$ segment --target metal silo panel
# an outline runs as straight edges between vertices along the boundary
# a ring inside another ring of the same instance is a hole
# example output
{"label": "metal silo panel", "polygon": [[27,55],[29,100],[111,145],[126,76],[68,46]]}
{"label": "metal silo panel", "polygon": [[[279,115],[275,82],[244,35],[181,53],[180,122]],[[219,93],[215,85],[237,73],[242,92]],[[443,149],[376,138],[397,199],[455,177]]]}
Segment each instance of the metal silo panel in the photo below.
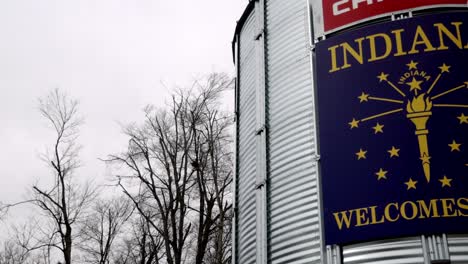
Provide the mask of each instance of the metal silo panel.
{"label": "metal silo panel", "polygon": [[289,0],[286,5],[284,0],[272,0],[266,2],[266,66],[267,105],[269,160],[269,196],[268,213],[269,223],[268,227],[269,237],[269,263],[321,263],[320,259],[321,251],[317,187],[317,168],[315,158],[314,129],[314,108],[311,71],[308,45],[310,37],[308,33],[308,11],[304,0]]}
{"label": "metal silo panel", "polygon": [[256,75],[255,47],[254,38],[256,22],[255,21],[255,14],[253,11],[246,21],[240,33],[239,46],[239,66],[238,109],[238,129],[237,152],[236,207],[237,205],[236,226],[236,263],[255,263],[256,259],[256,200],[255,193],[256,171],[256,141],[255,137],[256,121],[256,103],[255,99]]}
{"label": "metal silo panel", "polygon": [[464,264],[468,263],[468,235],[459,236],[455,236],[451,235],[453,236],[448,236],[448,240],[450,259],[452,264]]}
{"label": "metal silo panel", "polygon": [[425,262],[421,238],[415,237],[416,238],[411,238],[368,243],[369,244],[361,244],[349,246],[343,248],[343,263],[346,264],[409,264],[413,263],[421,264]]}

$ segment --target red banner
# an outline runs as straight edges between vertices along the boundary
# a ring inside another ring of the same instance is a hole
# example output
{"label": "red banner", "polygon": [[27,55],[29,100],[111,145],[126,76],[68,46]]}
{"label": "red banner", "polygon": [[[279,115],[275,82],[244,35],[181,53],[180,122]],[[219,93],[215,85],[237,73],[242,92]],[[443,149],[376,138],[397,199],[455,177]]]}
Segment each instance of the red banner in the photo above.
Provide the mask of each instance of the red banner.
{"label": "red banner", "polygon": [[408,9],[438,5],[467,5],[468,1],[466,0],[322,0],[323,2],[324,25],[325,31],[328,31],[360,21],[371,17],[404,10]]}

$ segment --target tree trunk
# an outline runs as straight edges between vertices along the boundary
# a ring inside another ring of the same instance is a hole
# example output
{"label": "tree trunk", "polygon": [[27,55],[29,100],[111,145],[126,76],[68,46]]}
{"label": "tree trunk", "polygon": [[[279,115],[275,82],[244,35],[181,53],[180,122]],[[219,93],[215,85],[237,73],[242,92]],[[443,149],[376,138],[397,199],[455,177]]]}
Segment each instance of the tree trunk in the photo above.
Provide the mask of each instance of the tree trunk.
{"label": "tree trunk", "polygon": [[64,258],[65,264],[70,264],[72,263],[71,259],[72,249],[72,236],[71,238],[72,233],[72,229],[70,225],[67,225],[66,228],[65,241],[64,254]]}

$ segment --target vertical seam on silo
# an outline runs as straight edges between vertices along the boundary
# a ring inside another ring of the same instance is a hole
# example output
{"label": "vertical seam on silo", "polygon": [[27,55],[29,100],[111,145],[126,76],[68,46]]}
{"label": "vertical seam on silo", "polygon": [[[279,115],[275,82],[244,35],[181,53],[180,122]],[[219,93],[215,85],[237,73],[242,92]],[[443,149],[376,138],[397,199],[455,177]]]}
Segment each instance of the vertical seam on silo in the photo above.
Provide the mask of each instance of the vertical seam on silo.
{"label": "vertical seam on silo", "polygon": [[268,72],[267,67],[268,63],[267,50],[267,37],[268,33],[267,26],[267,15],[266,0],[264,0],[262,5],[263,11],[263,56],[264,90],[264,114],[265,136],[265,184],[265,210],[264,214],[265,218],[265,225],[264,230],[266,233],[265,238],[266,242],[265,249],[265,262],[269,264],[270,250],[270,245],[269,218],[269,188],[270,190],[269,181],[269,167],[269,134],[268,101]]}
{"label": "vertical seam on silo", "polygon": [[236,64],[236,79],[235,108],[235,117],[236,133],[235,137],[236,142],[235,147],[235,154],[236,162],[235,160],[234,187],[234,200],[233,202],[234,206],[233,210],[234,210],[233,232],[232,245],[232,258],[235,264],[239,263],[238,262],[237,257],[237,247],[238,243],[237,239],[237,235],[238,215],[237,217],[238,207],[237,203],[238,197],[238,183],[239,161],[239,119],[240,81],[239,59],[240,57],[240,39],[238,34],[236,37],[236,52],[235,56]]}
{"label": "vertical seam on silo", "polygon": [[265,48],[264,43],[265,37],[264,22],[265,18],[264,7],[264,0],[256,0],[257,20],[257,25],[255,38],[257,50],[257,64],[258,68],[257,77],[257,112],[257,129],[256,134],[257,140],[257,166],[258,170],[256,187],[257,197],[257,218],[257,236],[260,238],[257,245],[257,258],[258,264],[267,264],[267,218],[266,216],[267,212],[266,181],[267,183],[266,168],[266,129],[265,125],[266,121],[265,110],[265,71],[264,67],[265,63]]}
{"label": "vertical seam on silo", "polygon": [[431,258],[427,247],[428,247],[426,239],[424,235],[423,236],[422,234],[421,239],[422,252],[424,260],[424,264],[430,264],[430,260]]}
{"label": "vertical seam on silo", "polygon": [[444,256],[446,259],[450,259],[450,255],[448,241],[447,235],[444,233],[442,236],[444,252]]}
{"label": "vertical seam on silo", "polygon": [[[315,155],[314,159],[317,172],[316,175],[317,202],[319,218],[319,232],[320,254],[321,261],[324,261],[325,257],[325,250],[326,246],[323,241],[324,227],[322,219],[323,213],[322,197],[321,184],[320,161],[320,156],[318,138],[318,126],[319,126],[317,117],[318,115],[316,96],[317,87],[315,79],[315,67],[318,66],[314,62],[314,55],[315,51],[314,47],[315,43],[313,41],[314,37],[313,26],[313,19],[311,9],[311,5],[310,0],[306,0],[307,8],[307,21],[309,44],[310,75],[311,79],[312,89],[313,114],[314,125],[313,134],[314,141]],[[342,260],[342,254],[340,251],[340,260]]]}

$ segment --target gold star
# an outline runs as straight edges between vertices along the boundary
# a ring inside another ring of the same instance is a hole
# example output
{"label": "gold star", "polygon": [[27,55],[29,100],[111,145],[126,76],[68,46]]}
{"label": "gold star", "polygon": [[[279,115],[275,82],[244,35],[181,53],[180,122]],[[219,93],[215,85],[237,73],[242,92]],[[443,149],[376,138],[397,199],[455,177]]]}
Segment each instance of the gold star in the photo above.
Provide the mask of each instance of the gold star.
{"label": "gold star", "polygon": [[393,146],[392,145],[392,149],[387,151],[387,152],[391,153],[390,154],[391,159],[393,157],[399,157],[399,153],[400,149],[398,149]]}
{"label": "gold star", "polygon": [[452,66],[449,66],[444,63],[442,66],[438,67],[441,71],[441,73],[447,72],[448,74],[449,70],[449,68]]}
{"label": "gold star", "polygon": [[381,124],[377,123],[376,126],[372,127],[374,130],[374,134],[381,133],[383,133],[383,129],[384,125],[379,125]]}
{"label": "gold star", "polygon": [[358,128],[359,122],[359,121],[353,118],[353,119],[352,121],[347,124],[349,124],[351,129],[356,128]]}
{"label": "gold star", "polygon": [[428,163],[429,165],[431,157],[429,156],[425,153],[423,153],[422,157],[420,159],[424,165],[425,164]]}
{"label": "gold star", "polygon": [[463,112],[459,117],[456,117],[460,120],[460,124],[466,123],[467,125],[468,123],[468,116],[465,116]]}
{"label": "gold star", "polygon": [[410,86],[410,92],[414,90],[421,90],[420,83],[421,85],[422,81],[417,81],[415,77],[414,76],[411,82],[407,82],[406,84]]}
{"label": "gold star", "polygon": [[362,159],[366,159],[366,155],[367,151],[366,151],[361,148],[359,152],[355,153],[357,155],[357,159],[359,160]]}
{"label": "gold star", "polygon": [[413,59],[409,64],[405,64],[407,65],[409,70],[413,69],[417,69],[417,65],[418,63],[413,61]]}
{"label": "gold star", "polygon": [[454,139],[453,142],[450,144],[447,145],[451,148],[451,152],[456,151],[454,150],[459,151],[460,151],[460,148],[461,144],[457,143]]}
{"label": "gold star", "polygon": [[365,100],[367,103],[369,95],[370,94],[365,94],[363,91],[362,93],[358,98],[360,99],[360,103],[364,102]]}
{"label": "gold star", "polygon": [[386,175],[388,171],[384,171],[381,167],[380,170],[376,173],[374,173],[378,176],[378,180],[385,179],[387,179]]}
{"label": "gold star", "polygon": [[444,178],[438,180],[442,183],[442,187],[449,186],[447,187],[451,187],[451,183],[452,179],[448,179],[444,174]]}
{"label": "gold star", "polygon": [[378,78],[380,82],[385,81],[387,81],[387,78],[389,74],[385,74],[383,71],[379,76],[376,77]]}
{"label": "gold star", "polygon": [[411,177],[409,181],[404,183],[405,184],[407,185],[407,190],[414,189],[416,189],[416,185],[418,181],[413,181]]}

